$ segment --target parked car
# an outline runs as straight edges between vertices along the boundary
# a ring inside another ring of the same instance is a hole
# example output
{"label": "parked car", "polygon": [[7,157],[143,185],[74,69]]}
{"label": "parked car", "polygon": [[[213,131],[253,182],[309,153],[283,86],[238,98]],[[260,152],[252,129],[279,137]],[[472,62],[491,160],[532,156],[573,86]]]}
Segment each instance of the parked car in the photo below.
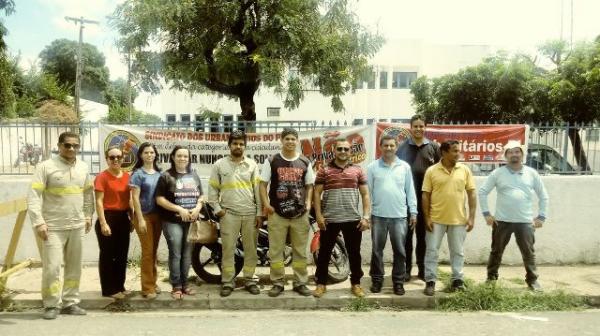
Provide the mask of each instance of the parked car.
{"label": "parked car", "polygon": [[[547,145],[541,144],[529,144],[527,150],[526,160],[525,164],[537,170],[541,174],[570,174],[577,173],[579,170],[568,162],[565,158],[553,148]],[[505,165],[505,163],[482,163],[478,164],[471,164],[470,166],[475,176],[476,175],[487,175],[492,171],[498,167]]]}
{"label": "parked car", "polygon": [[527,165],[537,170],[541,173],[552,174],[571,174],[579,171],[573,167],[566,159],[553,148],[549,146],[541,144],[529,144],[526,160],[526,165]]}

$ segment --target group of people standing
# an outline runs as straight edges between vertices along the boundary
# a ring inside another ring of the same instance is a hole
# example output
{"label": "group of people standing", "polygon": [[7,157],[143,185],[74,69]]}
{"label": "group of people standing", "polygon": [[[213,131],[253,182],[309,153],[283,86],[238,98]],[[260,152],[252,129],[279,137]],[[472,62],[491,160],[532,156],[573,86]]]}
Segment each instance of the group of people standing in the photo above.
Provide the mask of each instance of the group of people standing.
{"label": "group of people standing", "polygon": [[[121,300],[132,293],[124,287],[130,233],[135,230],[141,243],[141,294],[151,300],[160,293],[157,276],[157,250],[161,232],[165,235],[169,252],[168,264],[172,298],[179,299],[196,293],[187,281],[191,260],[191,244],[186,241],[190,223],[200,218],[200,212],[207,203],[219,218],[222,244],[222,281],[220,296],[230,296],[235,286],[234,252],[240,233],[244,251],[244,289],[254,295],[260,294],[255,273],[258,229],[268,220],[271,297],[279,296],[284,290],[285,280],[284,248],[289,237],[292,249],[293,291],[301,295],[321,297],[326,293],[327,269],[337,236],[342,233],[349,256],[351,291],[357,298],[365,295],[360,283],[363,276],[361,253],[362,232],[371,229],[372,250],[370,263],[371,293],[382,291],[384,274],[383,251],[389,234],[393,252],[392,282],[395,295],[404,295],[404,283],[411,280],[413,235],[416,231],[416,251],[417,277],[426,282],[424,294],[434,296],[437,274],[438,252],[443,236],[447,233],[452,273],[452,290],[465,290],[462,271],[464,261],[463,244],[467,233],[473,229],[477,198],[473,176],[468,167],[459,162],[460,148],[458,140],[447,140],[440,145],[425,138],[426,121],[418,114],[410,120],[411,136],[400,145],[396,137],[383,136],[378,144],[383,156],[368,165],[366,172],[351,160],[352,144],[345,138],[336,139],[333,146],[334,158],[315,172],[310,161],[297,152],[299,138],[296,130],[287,127],[281,134],[282,150],[265,161],[260,170],[257,163],[246,155],[247,138],[243,130],[232,131],[228,139],[230,154],[213,164],[205,197],[198,176],[191,166],[189,148],[175,145],[170,156],[170,168],[163,172],[158,168],[156,147],[150,143],[140,145],[132,175],[121,169],[123,153],[119,147],[109,147],[104,153],[109,167],[92,180],[87,165],[75,157],[80,146],[78,133],[64,132],[59,137],[59,155],[38,165],[28,200],[30,216],[36,232],[43,241],[42,261],[43,265],[42,292],[45,319],[55,319],[58,313],[81,315],[87,313],[79,305],[79,281],[81,273],[81,237],[91,229],[94,203],[98,214],[95,230],[99,246],[99,272],[102,295]],[[495,170],[479,190],[482,211],[488,225],[492,226],[492,249],[488,265],[488,280],[496,281],[503,251],[513,231],[522,254],[529,288],[538,290],[534,248],[534,229],[542,226],[545,219],[548,197],[537,171],[522,165],[523,149],[518,142],[510,141],[505,148],[507,165]],[[315,276],[316,288],[312,291],[308,289],[307,250],[311,207],[320,230],[320,247]],[[496,216],[488,211],[487,195],[497,188]],[[533,219],[532,194],[537,194],[539,201],[539,215]],[[65,273],[61,296],[60,267],[64,259]]]}

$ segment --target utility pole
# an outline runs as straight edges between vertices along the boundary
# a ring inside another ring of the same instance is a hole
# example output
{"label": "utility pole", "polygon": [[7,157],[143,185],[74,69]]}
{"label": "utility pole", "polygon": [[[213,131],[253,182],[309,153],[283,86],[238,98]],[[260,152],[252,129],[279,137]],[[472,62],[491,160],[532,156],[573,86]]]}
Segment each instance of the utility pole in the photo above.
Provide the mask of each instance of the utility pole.
{"label": "utility pole", "polygon": [[75,107],[77,118],[79,124],[80,118],[80,95],[82,76],[83,59],[82,58],[83,30],[86,24],[95,24],[99,26],[100,22],[92,20],[85,19],[84,17],[77,18],[66,16],[65,15],[65,19],[79,25],[80,28],[79,33],[79,38],[77,54],[76,67],[76,73],[75,96]]}
{"label": "utility pole", "polygon": [[127,56],[127,98],[128,117],[128,121],[131,125],[132,110],[132,106],[131,87],[131,52],[128,51]]}

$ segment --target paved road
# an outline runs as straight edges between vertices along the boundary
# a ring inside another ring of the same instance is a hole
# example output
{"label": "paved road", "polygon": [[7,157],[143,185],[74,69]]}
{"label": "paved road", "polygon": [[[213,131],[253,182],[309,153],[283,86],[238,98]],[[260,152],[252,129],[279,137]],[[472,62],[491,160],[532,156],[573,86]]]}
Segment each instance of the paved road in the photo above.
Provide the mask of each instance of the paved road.
{"label": "paved road", "polygon": [[308,311],[262,311],[258,312],[244,311],[164,311],[121,313],[91,312],[85,317],[60,316],[57,320],[49,321],[40,320],[38,312],[10,313],[0,313],[0,336],[17,335],[79,335],[126,336],[147,335],[175,335],[179,336],[190,335],[290,335],[366,336],[377,335],[476,335],[495,336],[520,335],[535,336],[600,335],[600,309],[574,312],[510,313],[448,313],[413,311],[400,312],[388,311],[360,312]]}

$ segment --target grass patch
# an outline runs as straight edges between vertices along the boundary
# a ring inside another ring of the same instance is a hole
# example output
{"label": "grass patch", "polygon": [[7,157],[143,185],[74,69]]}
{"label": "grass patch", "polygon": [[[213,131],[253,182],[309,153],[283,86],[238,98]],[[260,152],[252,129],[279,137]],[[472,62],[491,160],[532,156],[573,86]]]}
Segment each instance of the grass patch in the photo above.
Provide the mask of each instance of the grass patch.
{"label": "grass patch", "polygon": [[363,297],[364,298],[354,298],[350,300],[346,306],[346,307],[342,308],[342,311],[353,312],[367,312],[371,311],[375,309],[379,309],[380,305],[376,302],[372,303],[367,300],[367,299]]}
{"label": "grass patch", "polygon": [[527,284],[525,280],[521,278],[510,278],[512,279],[507,279],[507,281],[512,283],[514,284],[526,286]]}
{"label": "grass patch", "polygon": [[110,312],[132,312],[136,310],[132,305],[127,302],[123,300],[118,300],[108,305],[103,309]]}
{"label": "grass patch", "polygon": [[[441,270],[438,267],[437,278],[437,282],[442,283],[443,287],[442,291],[446,293],[450,293],[451,291],[452,284],[451,273]],[[466,278],[463,279],[465,285],[467,288],[475,285],[475,283],[472,279]]]}
{"label": "grass patch", "polygon": [[478,311],[482,310],[502,312],[513,311],[559,311],[583,309],[587,307],[585,300],[583,298],[561,290],[537,293],[529,291],[512,289],[505,287],[498,283],[494,284],[488,284],[485,283],[468,286],[466,291],[453,294],[443,298],[440,298],[436,309],[444,311]]}

